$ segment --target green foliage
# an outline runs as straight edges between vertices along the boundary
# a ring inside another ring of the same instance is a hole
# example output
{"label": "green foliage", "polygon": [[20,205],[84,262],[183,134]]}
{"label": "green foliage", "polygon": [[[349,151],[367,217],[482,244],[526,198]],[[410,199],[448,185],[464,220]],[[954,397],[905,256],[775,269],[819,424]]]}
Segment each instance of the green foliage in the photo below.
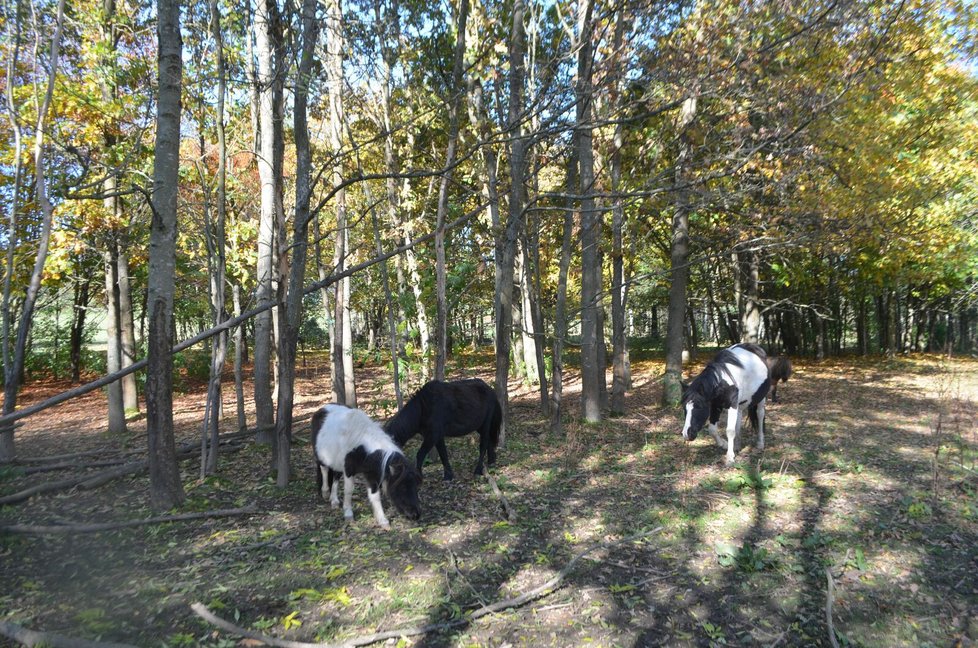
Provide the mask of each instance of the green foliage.
{"label": "green foliage", "polygon": [[767,549],[746,542],[738,549],[730,545],[722,544],[717,546],[717,558],[720,565],[726,567],[734,566],[741,571],[749,574],[759,572],[774,566],[774,558]]}

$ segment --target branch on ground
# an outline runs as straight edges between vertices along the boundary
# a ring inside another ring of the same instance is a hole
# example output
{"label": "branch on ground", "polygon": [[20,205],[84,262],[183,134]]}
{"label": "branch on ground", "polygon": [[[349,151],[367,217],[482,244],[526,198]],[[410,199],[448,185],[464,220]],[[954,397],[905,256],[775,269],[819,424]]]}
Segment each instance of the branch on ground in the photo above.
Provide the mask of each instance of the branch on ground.
{"label": "branch on ground", "polygon": [[0,533],[36,534],[93,533],[110,530],[155,524],[220,517],[226,517],[251,514],[257,511],[253,504],[245,507],[233,509],[223,509],[201,512],[160,516],[138,520],[131,520],[115,522],[99,523],[68,524],[48,526],[26,525],[14,525],[0,526]]}
{"label": "branch on ground", "polygon": [[0,634],[21,644],[28,647],[41,646],[52,648],[136,648],[130,644],[103,642],[93,641],[70,637],[54,633],[30,630],[12,622],[0,621]]}

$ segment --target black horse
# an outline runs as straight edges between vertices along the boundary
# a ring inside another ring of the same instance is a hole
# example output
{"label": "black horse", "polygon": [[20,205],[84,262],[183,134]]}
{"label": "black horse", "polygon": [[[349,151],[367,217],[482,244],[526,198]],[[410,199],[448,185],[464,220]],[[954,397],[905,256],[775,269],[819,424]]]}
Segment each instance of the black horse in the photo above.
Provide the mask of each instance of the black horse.
{"label": "black horse", "polygon": [[488,458],[488,466],[496,463],[496,450],[502,418],[502,409],[494,390],[481,379],[466,379],[448,382],[431,381],[422,386],[399,412],[386,423],[385,430],[401,448],[416,434],[422,434],[423,440],[417,454],[417,469],[421,471],[426,457],[432,448],[436,448],[444,468],[444,480],[454,479],[444,438],[462,436],[475,431],[480,435],[479,458],[475,468],[475,475],[483,475],[484,459]]}

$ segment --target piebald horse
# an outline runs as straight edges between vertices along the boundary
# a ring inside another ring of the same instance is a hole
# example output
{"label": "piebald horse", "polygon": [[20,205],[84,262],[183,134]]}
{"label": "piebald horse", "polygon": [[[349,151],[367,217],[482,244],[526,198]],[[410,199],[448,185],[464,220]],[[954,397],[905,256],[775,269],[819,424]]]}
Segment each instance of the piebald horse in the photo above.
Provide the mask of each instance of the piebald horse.
{"label": "piebald horse", "polygon": [[[726,449],[726,465],[733,465],[741,429],[742,414],[746,411],[758,435],[757,448],[764,449],[764,425],[765,401],[770,385],[768,368],[765,362],[766,354],[759,346],[752,344],[738,344],[719,352],[693,381],[688,386],[684,385],[682,402],[686,413],[682,434],[685,439],[690,441],[695,439],[700,429],[708,422],[708,430],[719,446]],[[716,428],[723,410],[727,410],[726,439],[721,438]]]}

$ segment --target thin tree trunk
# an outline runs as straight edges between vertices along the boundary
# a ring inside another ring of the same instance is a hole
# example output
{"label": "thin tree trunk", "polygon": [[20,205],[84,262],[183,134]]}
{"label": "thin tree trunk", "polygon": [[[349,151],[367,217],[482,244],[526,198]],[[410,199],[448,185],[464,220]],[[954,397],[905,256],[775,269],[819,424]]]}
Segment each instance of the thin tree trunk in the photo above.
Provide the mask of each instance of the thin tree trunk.
{"label": "thin tree trunk", "polygon": [[176,455],[173,430],[172,381],[173,362],[171,353],[173,328],[172,323],[175,280],[175,248],[177,229],[177,210],[181,108],[182,61],[182,38],[180,32],[180,0],[157,0],[158,66],[158,93],[152,204],[153,214],[150,236],[148,307],[149,311],[148,362],[146,389],[148,456],[150,479],[150,500],[153,510],[166,510],[182,503],[185,497]]}
{"label": "thin tree trunk", "polygon": [[[224,114],[226,87],[226,70],[220,12],[217,0],[210,0],[211,27],[215,43],[218,84],[215,121],[218,147],[218,162],[216,196],[216,220],[208,226],[209,242],[208,249],[211,267],[210,280],[211,313],[214,326],[219,326],[226,318],[225,294],[226,272],[225,233],[226,215],[226,148]],[[204,468],[205,473],[213,473],[217,469],[219,426],[222,410],[222,383],[221,379],[227,352],[227,334],[223,333],[213,337],[211,351],[211,363],[207,397],[205,423],[208,441],[208,451]]]}
{"label": "thin tree trunk", "polygon": [[85,323],[90,296],[91,279],[87,274],[82,278],[76,279],[74,283],[73,313],[69,339],[69,351],[71,379],[74,384],[80,382],[80,376],[82,360],[81,356],[84,339]]}
{"label": "thin tree trunk", "polygon": [[[629,379],[628,373],[625,305],[623,232],[625,224],[624,207],[620,198],[615,198],[612,213],[612,283],[611,287],[613,371],[610,405],[610,413],[616,417],[625,413],[625,394]],[[616,18],[613,51],[613,67],[616,71],[612,80],[610,106],[613,120],[621,109],[620,88],[621,80],[620,61],[627,21],[626,9],[621,8]],[[610,158],[611,172],[611,192],[616,195],[621,191],[622,155],[624,128],[620,121],[616,121]]]}
{"label": "thin tree trunk", "polygon": [[[567,281],[571,259],[571,253],[575,213],[572,201],[568,198],[563,217],[563,230],[556,296],[551,382],[552,386],[551,399],[551,431],[555,434],[561,433],[562,423],[563,349],[567,333]],[[577,185],[577,173],[576,144],[572,144],[566,171],[566,186],[570,188]]]}
{"label": "thin tree trunk", "polygon": [[448,350],[447,297],[446,291],[447,281],[445,251],[445,219],[448,212],[448,193],[457,153],[461,104],[465,93],[462,76],[464,63],[466,28],[469,10],[469,0],[459,0],[458,18],[455,25],[456,37],[451,83],[448,90],[450,94],[449,105],[449,127],[445,171],[441,177],[436,215],[435,251],[436,255],[436,289],[437,311],[435,338],[436,343],[435,364],[435,379],[444,380]]}
{"label": "thin tree trunk", "polygon": [[310,200],[313,185],[311,177],[312,161],[307,118],[308,91],[319,28],[316,18],[316,0],[302,0],[302,41],[294,103],[295,145],[296,149],[296,200],[292,248],[293,252],[286,303],[279,306],[283,332],[280,339],[278,408],[276,422],[277,449],[277,485],[280,489],[287,486],[291,474],[290,455],[294,398],[295,358],[302,313],[302,302],[308,244],[308,229],[311,217]]}
{"label": "thin tree trunk", "polygon": [[[336,402],[352,407],[356,407],[356,396],[352,358],[352,327],[350,306],[350,283],[348,278],[336,282],[333,293],[333,333],[332,337],[333,397]],[[329,0],[326,4],[326,29],[327,69],[329,104],[329,142],[333,155],[338,156],[342,153],[343,141],[342,135],[345,117],[343,104],[344,80],[342,65],[345,43],[343,31],[343,11],[339,0]],[[339,188],[343,183],[342,167],[338,164],[333,166],[332,183],[336,190],[334,198],[336,230],[333,261],[334,272],[340,272],[345,268],[349,239],[345,189]]]}
{"label": "thin tree trunk", "polygon": [[[258,251],[256,281],[257,287],[256,294],[259,305],[269,304],[273,298],[273,256],[275,229],[281,204],[281,177],[277,172],[280,167],[275,159],[283,123],[275,118],[280,112],[277,105],[281,100],[281,81],[278,77],[280,62],[277,56],[281,38],[280,15],[276,0],[259,0],[254,17],[255,40],[258,65],[259,135],[258,167],[261,186],[261,204],[258,234]],[[272,313],[269,309],[257,317],[255,322],[254,361],[254,386],[258,441],[264,443],[273,443],[272,427],[274,416],[272,393]]]}
{"label": "thin tree trunk", "polygon": [[593,5],[591,0],[578,0],[578,35],[577,86],[576,90],[577,108],[575,132],[580,170],[581,220],[581,330],[582,416],[589,423],[599,422],[602,418],[602,384],[605,378],[599,355],[600,337],[599,333],[601,300],[601,273],[599,249],[601,233],[601,219],[593,196],[595,189],[592,112],[592,78],[593,64],[592,19]]}
{"label": "thin tree trunk", "polygon": [[513,320],[513,291],[515,260],[524,214],[525,194],[524,190],[526,143],[523,137],[523,89],[525,74],[525,45],[526,37],[524,23],[525,6],[523,0],[514,0],[510,45],[510,77],[509,81],[510,99],[507,130],[511,138],[510,163],[511,187],[508,220],[501,249],[499,283],[494,307],[496,318],[496,392],[503,410],[503,421],[500,431],[500,443],[504,442],[509,418],[508,383]]}
{"label": "thin tree trunk", "polygon": [[671,280],[669,296],[667,332],[665,344],[666,352],[666,366],[663,381],[662,401],[664,405],[673,406],[679,402],[681,395],[683,332],[685,328],[686,299],[689,274],[688,260],[689,252],[689,240],[688,217],[690,208],[688,190],[684,188],[693,149],[686,130],[695,118],[698,100],[693,96],[686,99],[682,107],[677,125],[680,136],[676,168],[676,183],[679,187],[672,223],[671,250],[670,258]]}
{"label": "thin tree trunk", "polygon": [[[3,414],[11,414],[16,408],[16,402],[23,370],[27,343],[33,322],[34,310],[40,289],[43,270],[47,256],[53,221],[53,207],[50,203],[47,191],[44,146],[44,133],[48,112],[52,102],[59,61],[60,44],[64,17],[65,0],[60,0],[57,8],[55,30],[51,43],[48,83],[44,98],[39,107],[35,133],[34,160],[34,173],[35,195],[42,217],[34,265],[22,305],[16,340],[14,345],[12,362],[5,364],[5,374]],[[15,457],[14,430],[12,426],[8,428],[0,428],[0,463],[12,461]],[[9,302],[9,286],[4,296]]]}
{"label": "thin tree trunk", "polygon": [[[137,353],[132,298],[132,292],[128,261],[124,246],[116,251],[119,304],[120,368],[127,368],[135,362]],[[133,416],[139,413],[138,392],[135,374],[129,374],[121,380],[122,385],[124,410],[127,417]],[[125,242],[126,234],[122,234]]]}
{"label": "thin tree trunk", "polygon": [[[234,327],[234,366],[236,406],[238,430],[244,432],[247,428],[247,423],[244,400],[243,357],[245,349],[244,336],[244,321]],[[241,315],[241,288],[239,284],[235,283],[232,288],[233,313],[235,318]]]}
{"label": "thin tree trunk", "polygon": [[[114,231],[107,242],[108,248],[103,254],[103,263],[105,275],[105,291],[106,311],[105,324],[106,346],[106,373],[116,373],[122,368],[121,363],[119,321],[117,242]],[[115,435],[123,435],[126,431],[126,423],[122,384],[119,380],[107,386],[106,390],[108,409],[108,433]],[[106,201],[106,208],[114,217],[116,197],[108,197]],[[108,194],[115,191],[114,178],[109,178],[103,186]]]}

